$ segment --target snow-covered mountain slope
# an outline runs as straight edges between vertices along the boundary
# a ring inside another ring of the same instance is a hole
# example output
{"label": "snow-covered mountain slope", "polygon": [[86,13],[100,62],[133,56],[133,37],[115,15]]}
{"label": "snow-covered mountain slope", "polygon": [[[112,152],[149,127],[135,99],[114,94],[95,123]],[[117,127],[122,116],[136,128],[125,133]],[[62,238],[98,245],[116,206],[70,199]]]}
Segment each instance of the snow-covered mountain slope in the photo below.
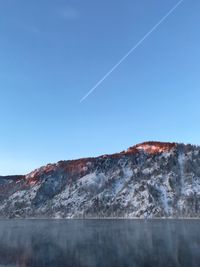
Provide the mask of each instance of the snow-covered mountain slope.
{"label": "snow-covered mountain slope", "polygon": [[146,142],[132,147],[127,150],[117,154],[101,156],[97,158],[88,158],[70,161],[61,161],[56,164],[50,164],[40,168],[25,176],[16,176],[0,177],[0,217],[35,217],[78,218],[103,217],[125,217],[129,218],[136,217],[142,218],[167,217],[200,217],[200,147],[195,146],[172,143]]}

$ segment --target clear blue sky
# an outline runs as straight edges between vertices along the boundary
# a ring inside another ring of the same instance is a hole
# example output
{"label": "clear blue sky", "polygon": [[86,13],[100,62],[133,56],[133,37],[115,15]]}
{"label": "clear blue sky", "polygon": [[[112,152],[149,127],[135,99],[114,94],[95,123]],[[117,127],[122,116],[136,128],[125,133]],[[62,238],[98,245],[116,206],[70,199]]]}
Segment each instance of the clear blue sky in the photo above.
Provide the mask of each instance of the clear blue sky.
{"label": "clear blue sky", "polygon": [[200,144],[200,33],[200,0],[185,0],[169,18],[85,101],[80,104],[80,100],[89,89],[136,43],[178,2],[174,0],[161,1],[157,0],[103,0],[99,1],[95,0],[0,0],[0,121],[0,174],[24,174],[41,165],[64,159],[71,159],[120,151],[136,143],[150,140],[171,141]]}

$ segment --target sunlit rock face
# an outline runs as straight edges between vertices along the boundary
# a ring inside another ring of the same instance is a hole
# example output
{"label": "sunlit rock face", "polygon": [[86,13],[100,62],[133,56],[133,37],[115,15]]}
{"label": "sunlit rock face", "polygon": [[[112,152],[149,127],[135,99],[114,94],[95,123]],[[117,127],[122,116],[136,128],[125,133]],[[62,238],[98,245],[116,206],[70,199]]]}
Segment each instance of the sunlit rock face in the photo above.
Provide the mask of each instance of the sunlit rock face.
{"label": "sunlit rock face", "polygon": [[139,144],[117,154],[100,156],[96,158],[88,158],[70,161],[62,161],[42,167],[25,176],[16,176],[0,177],[0,217],[11,217],[80,218],[103,217],[147,218],[166,217],[200,217],[200,147],[173,143],[147,142]]}
{"label": "sunlit rock face", "polygon": [[176,147],[176,144],[174,143],[168,143],[152,142],[148,142],[140,144],[139,144],[135,146],[136,149],[140,151],[143,151],[149,154],[156,154],[161,153],[168,152],[175,147]]}

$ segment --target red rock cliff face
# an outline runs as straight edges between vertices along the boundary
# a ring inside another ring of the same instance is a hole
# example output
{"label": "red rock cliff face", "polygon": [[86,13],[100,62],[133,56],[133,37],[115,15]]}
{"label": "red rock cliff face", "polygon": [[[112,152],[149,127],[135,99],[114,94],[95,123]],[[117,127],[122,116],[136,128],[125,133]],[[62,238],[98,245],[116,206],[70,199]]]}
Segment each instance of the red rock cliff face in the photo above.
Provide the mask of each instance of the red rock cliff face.
{"label": "red rock cliff face", "polygon": [[142,143],[128,149],[127,153],[132,153],[134,150],[134,154],[137,151],[143,151],[149,154],[157,154],[172,151],[170,150],[174,148],[178,145],[176,143],[172,143],[154,142],[144,142],[146,143]]}
{"label": "red rock cliff face", "polygon": [[127,156],[136,154],[141,152],[142,151],[148,154],[157,154],[165,152],[169,152],[172,149],[176,147],[176,143],[172,143],[152,142],[146,142],[139,144],[129,148],[128,150],[119,153],[108,155],[103,155],[96,158],[84,158],[76,160],[66,161],[61,161],[55,164],[49,164],[40,168],[35,170],[26,176],[27,182],[30,185],[35,185],[39,182],[39,178],[43,175],[47,175],[59,169],[65,170],[64,171],[64,172],[69,173],[71,177],[75,177],[77,178],[86,175],[90,167],[93,163],[99,159],[104,159],[109,158],[113,159],[115,158],[119,158],[124,155],[128,155]]}

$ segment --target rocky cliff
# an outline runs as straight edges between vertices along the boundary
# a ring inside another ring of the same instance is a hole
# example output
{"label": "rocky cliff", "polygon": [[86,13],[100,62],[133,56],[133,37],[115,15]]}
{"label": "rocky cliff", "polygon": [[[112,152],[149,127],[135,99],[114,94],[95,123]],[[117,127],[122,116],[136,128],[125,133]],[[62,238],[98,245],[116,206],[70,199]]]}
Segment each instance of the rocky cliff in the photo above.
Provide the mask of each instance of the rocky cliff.
{"label": "rocky cliff", "polygon": [[105,155],[95,158],[88,158],[70,161],[62,161],[42,167],[25,176],[14,176],[0,177],[0,217],[6,218],[21,217],[25,217],[29,218],[36,217],[48,218],[52,217],[61,218],[80,218],[103,217],[149,218],[162,217],[200,217],[200,147],[173,143],[147,142],[132,147],[127,150],[117,154],[109,155]]}

